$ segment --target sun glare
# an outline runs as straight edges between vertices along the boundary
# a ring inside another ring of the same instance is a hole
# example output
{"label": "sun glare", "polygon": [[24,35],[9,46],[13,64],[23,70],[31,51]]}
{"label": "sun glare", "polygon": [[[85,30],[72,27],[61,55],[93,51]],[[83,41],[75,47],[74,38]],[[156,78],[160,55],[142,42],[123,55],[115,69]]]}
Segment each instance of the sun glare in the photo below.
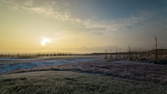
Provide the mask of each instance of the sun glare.
{"label": "sun glare", "polygon": [[51,39],[49,38],[43,37],[40,42],[42,46],[45,46],[51,42]]}

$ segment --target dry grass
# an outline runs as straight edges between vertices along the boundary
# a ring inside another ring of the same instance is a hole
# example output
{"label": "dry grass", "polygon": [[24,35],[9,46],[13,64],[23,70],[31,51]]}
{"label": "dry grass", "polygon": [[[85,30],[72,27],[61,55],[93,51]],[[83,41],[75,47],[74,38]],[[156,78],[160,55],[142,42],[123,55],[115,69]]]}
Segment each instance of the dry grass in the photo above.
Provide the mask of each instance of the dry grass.
{"label": "dry grass", "polygon": [[68,64],[57,66],[38,68],[33,69],[29,70],[25,70],[15,71],[15,73],[3,75],[0,75],[0,94],[167,94],[167,66],[165,65],[161,65],[145,63],[137,62],[122,61],[110,62],[106,62],[102,60],[97,62],[78,63],[72,64]]}
{"label": "dry grass", "polygon": [[114,76],[128,79],[139,80],[146,81],[150,81],[163,84],[167,84],[167,65],[162,65],[146,63],[139,62],[123,61],[116,61],[114,62],[101,62],[95,63],[97,62],[91,63],[86,63],[74,64],[64,65],[56,66],[55,69],[65,70],[82,71],[80,72],[96,73],[101,74]]}
{"label": "dry grass", "polygon": [[32,71],[47,71],[51,70],[60,71],[69,71],[82,72],[97,74],[109,75],[110,76],[122,78],[135,80],[146,81],[151,81],[155,83],[167,84],[167,65],[162,65],[146,63],[136,62],[126,61],[122,61],[108,62],[100,61],[98,62],[94,62],[80,63],[68,64],[56,66],[46,67],[37,68],[28,70],[19,70],[14,72],[14,73]]}
{"label": "dry grass", "polygon": [[145,81],[141,81],[127,80],[118,78],[114,78],[110,76],[95,75],[83,73],[79,73],[66,71],[58,71],[60,72],[54,71],[41,71],[39,72],[35,72],[19,73],[15,74],[1,75],[0,78],[0,94],[167,94],[167,86],[150,82]]}

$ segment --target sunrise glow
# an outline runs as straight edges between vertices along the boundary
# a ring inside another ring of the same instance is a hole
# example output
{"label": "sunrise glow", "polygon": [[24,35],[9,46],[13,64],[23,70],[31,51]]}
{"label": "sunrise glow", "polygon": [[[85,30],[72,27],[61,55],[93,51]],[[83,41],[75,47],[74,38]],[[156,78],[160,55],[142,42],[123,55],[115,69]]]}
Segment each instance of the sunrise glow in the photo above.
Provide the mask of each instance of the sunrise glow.
{"label": "sunrise glow", "polygon": [[43,38],[42,38],[40,42],[42,46],[46,46],[47,44],[51,43],[51,39],[46,37],[45,37]]}
{"label": "sunrise glow", "polygon": [[[162,49],[167,47],[167,43],[166,34],[167,36],[166,27],[166,14],[165,9],[158,0],[152,2],[131,0],[131,2],[124,0],[120,1],[114,0],[90,0],[72,0],[68,1],[60,0],[12,0],[0,0],[0,38],[0,52],[40,52],[42,47],[45,47],[45,50],[54,51],[58,50],[68,52],[102,52],[106,49],[114,49],[118,48],[123,50],[128,48],[129,44],[132,48],[136,48],[149,49],[153,47],[154,36],[157,36],[160,42],[159,45]],[[42,38],[41,36],[46,36]]]}

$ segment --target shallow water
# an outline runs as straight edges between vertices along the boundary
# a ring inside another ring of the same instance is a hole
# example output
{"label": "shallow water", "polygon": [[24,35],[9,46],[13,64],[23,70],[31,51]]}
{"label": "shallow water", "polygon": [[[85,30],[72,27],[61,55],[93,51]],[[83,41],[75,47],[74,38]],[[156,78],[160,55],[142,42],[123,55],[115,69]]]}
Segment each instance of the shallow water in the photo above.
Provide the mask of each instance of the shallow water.
{"label": "shallow water", "polygon": [[[35,61],[34,63],[34,61],[26,63],[22,63],[6,64],[0,64],[0,74],[8,73],[16,70],[29,69],[30,69],[38,67],[53,66],[67,64],[73,63],[88,62],[97,60],[97,58],[70,58],[66,59],[55,59],[49,60]],[[4,60],[14,60],[12,61],[17,60],[24,60],[22,59],[1,59]]]}

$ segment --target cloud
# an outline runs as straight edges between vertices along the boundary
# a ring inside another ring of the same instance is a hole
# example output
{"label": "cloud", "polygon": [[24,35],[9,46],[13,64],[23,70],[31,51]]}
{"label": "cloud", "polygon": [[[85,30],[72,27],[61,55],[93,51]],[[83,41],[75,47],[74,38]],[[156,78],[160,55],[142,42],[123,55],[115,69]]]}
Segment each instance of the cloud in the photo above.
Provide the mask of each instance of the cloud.
{"label": "cloud", "polygon": [[[167,32],[167,28],[166,23],[167,25],[166,14],[165,16],[159,12],[155,11],[142,10],[135,14],[127,17],[125,18],[119,18],[115,19],[111,17],[110,18],[102,19],[93,19],[89,17],[82,19],[82,17],[76,16],[78,14],[72,14],[71,9],[67,6],[72,6],[74,5],[70,5],[69,1],[65,0],[1,0],[1,2],[4,1],[2,2],[10,7],[8,8],[14,9],[17,11],[29,12],[40,16],[45,16],[54,20],[59,24],[60,22],[63,26],[61,27],[67,29],[63,31],[69,31],[69,34],[70,33],[75,35],[75,33],[71,33],[70,31],[81,32],[91,34],[91,37],[97,36],[94,39],[89,41],[95,41],[96,44],[97,39],[99,43],[104,43],[102,44],[106,46],[103,48],[99,48],[102,49],[112,46],[127,47],[129,45],[137,47],[141,47],[144,46],[143,48],[147,46],[150,47],[152,46],[152,40],[155,35],[157,35],[158,36],[160,41],[163,42],[161,47],[165,47],[167,39],[166,38]],[[86,13],[86,9],[84,12]]]}
{"label": "cloud", "polygon": [[[65,24],[67,23],[70,24],[74,24],[76,29],[79,31],[83,31],[93,33],[99,34],[104,33],[109,34],[115,32],[121,32],[128,31],[132,26],[132,28],[138,26],[138,27],[146,25],[146,28],[149,24],[158,23],[162,23],[162,21],[160,22],[161,19],[157,20],[159,21],[157,23],[156,17],[158,17],[155,12],[145,11],[139,12],[138,14],[134,15],[131,16],[127,18],[113,19],[111,18],[107,20],[109,21],[98,20],[94,20],[88,17],[87,19],[82,19],[78,17],[75,16],[75,14],[71,14],[71,12],[68,6],[72,6],[73,5],[69,5],[68,1],[64,0],[3,0],[3,2],[7,4],[11,7],[17,10],[20,10],[32,12],[37,14],[44,15],[50,18],[52,18]],[[163,26],[165,25],[160,24]],[[151,27],[154,28],[156,27]]]}
{"label": "cloud", "polygon": [[[99,21],[93,21],[92,19],[88,18],[85,20],[72,16],[71,11],[62,7],[66,7],[67,4],[63,4],[67,2],[58,2],[58,0],[5,0],[3,1],[7,4],[9,4],[9,6],[15,9],[20,11],[20,10],[32,12],[43,15],[54,18],[56,20],[64,22],[68,22],[68,23],[80,25],[81,27],[87,31],[93,31],[100,32],[108,30],[106,29],[111,29],[113,31],[118,30],[119,27],[121,27],[117,25],[119,24],[112,23],[108,24],[104,23],[102,23]],[[75,15],[74,13],[73,15]]]}

